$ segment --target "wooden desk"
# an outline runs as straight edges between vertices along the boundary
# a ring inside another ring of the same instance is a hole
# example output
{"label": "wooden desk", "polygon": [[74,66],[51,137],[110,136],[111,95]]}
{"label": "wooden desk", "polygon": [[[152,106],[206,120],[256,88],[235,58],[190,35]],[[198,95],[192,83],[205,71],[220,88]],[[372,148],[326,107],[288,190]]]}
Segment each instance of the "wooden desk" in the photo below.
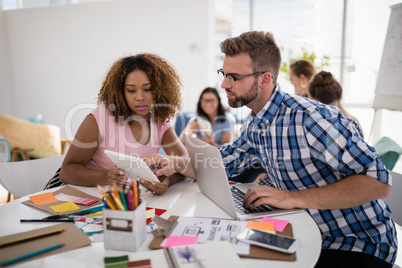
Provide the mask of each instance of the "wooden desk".
{"label": "wooden desk", "polygon": [[[231,218],[227,214],[200,192],[196,182],[188,179],[184,181],[172,186],[164,195],[158,196],[148,192],[143,192],[141,196],[145,201],[147,206],[157,208],[168,209],[164,216],[166,218],[172,215],[202,217]],[[297,256],[297,261],[293,262],[288,262],[274,261],[244,258],[242,260],[246,267],[254,268],[261,267],[289,268],[294,267],[300,268],[307,267],[313,267],[318,259],[321,249],[321,238],[319,230],[315,223],[305,211],[299,213],[284,215],[276,218],[287,219],[292,223],[294,235],[296,238],[301,240],[301,244],[296,252]],[[125,252],[121,251],[105,250],[103,242],[98,242],[86,247],[40,259],[19,264],[15,267],[103,267],[103,257],[108,256],[119,256],[127,254],[130,256],[135,256],[135,252]],[[52,225],[53,223],[19,223],[20,218],[42,218],[49,215],[47,213],[22,204],[29,197],[23,197],[4,205],[0,206],[0,236],[31,230]],[[96,196],[101,197],[96,187],[75,187],[89,194]],[[149,250],[148,245],[152,239],[152,235],[148,235],[139,251],[145,251]]]}

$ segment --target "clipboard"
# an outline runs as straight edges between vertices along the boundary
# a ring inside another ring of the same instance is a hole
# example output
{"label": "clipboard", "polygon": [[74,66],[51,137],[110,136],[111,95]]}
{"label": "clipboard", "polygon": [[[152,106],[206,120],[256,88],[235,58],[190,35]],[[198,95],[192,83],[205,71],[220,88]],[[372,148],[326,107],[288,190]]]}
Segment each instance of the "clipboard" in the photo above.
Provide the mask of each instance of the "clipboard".
{"label": "clipboard", "polygon": [[[89,206],[79,204],[75,204],[79,207],[79,209],[70,211],[69,210],[67,214],[68,214],[91,208],[96,206],[103,205],[102,201],[101,199],[91,195],[89,195],[73,187],[67,185],[56,191],[52,193],[55,196],[60,193],[80,197],[89,198],[99,201]],[[52,206],[58,205],[64,203],[66,202],[64,201],[59,201],[51,203],[41,205],[37,205],[32,202],[31,200],[28,200],[21,203],[47,212],[53,215],[59,215],[66,214],[66,212],[55,212],[49,207]]]}
{"label": "clipboard", "polygon": [[36,250],[57,244],[63,243],[66,244],[62,247],[21,261],[18,264],[23,262],[45,257],[64,252],[89,245],[91,244],[91,240],[77,227],[72,223],[64,223],[20,233],[0,237],[0,243],[21,238],[59,229],[65,230],[59,234],[46,237],[9,246],[0,249],[0,262],[8,260],[27,254]]}
{"label": "clipboard", "polygon": [[[249,255],[239,254],[240,257],[250,258],[265,259],[273,260],[288,261],[296,261],[296,253],[288,254],[253,245],[250,245],[250,251]],[[159,237],[154,237],[154,238],[149,245],[149,249],[162,249],[161,243],[163,242],[165,238],[163,235]],[[290,237],[293,237],[293,231],[292,226],[290,222],[282,232],[277,232],[278,234]],[[179,216],[170,216],[168,221],[172,222],[174,220],[178,220]]]}

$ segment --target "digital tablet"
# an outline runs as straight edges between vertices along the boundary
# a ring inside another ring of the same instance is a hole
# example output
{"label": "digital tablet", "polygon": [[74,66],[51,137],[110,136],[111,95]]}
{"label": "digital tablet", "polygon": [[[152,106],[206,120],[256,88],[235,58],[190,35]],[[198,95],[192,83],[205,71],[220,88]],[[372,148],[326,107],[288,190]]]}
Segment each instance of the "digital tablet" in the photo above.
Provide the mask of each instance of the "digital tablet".
{"label": "digital tablet", "polygon": [[116,165],[120,169],[124,171],[129,178],[138,178],[146,180],[150,182],[160,182],[158,178],[141,158],[136,157],[108,150],[103,151]]}

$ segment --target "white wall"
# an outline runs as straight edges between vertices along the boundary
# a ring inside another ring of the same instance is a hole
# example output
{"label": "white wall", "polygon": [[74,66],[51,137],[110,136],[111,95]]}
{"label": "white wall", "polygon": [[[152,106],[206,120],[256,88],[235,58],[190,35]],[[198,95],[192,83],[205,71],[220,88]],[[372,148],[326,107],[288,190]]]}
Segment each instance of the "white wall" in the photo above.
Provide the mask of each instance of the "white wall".
{"label": "white wall", "polygon": [[[5,26],[0,26],[0,39],[7,42],[0,41],[0,57],[7,50],[3,47],[8,46],[8,64],[0,63],[1,78],[10,77],[8,83],[0,84],[1,99],[0,112],[24,118],[41,113],[45,122],[57,125],[62,128],[62,137],[69,136],[68,126],[65,133],[65,119],[81,103],[95,103],[102,81],[113,62],[123,56],[144,52],[157,53],[172,63],[180,74],[184,87],[183,102],[185,111],[193,111],[200,92],[204,87],[215,84],[214,47],[214,17],[213,0],[146,0],[118,0],[114,1],[5,11],[0,14],[0,19],[5,19]],[[85,110],[74,115],[72,126],[73,134],[89,110]],[[10,102],[15,109],[9,108]]]}
{"label": "white wall", "polygon": [[3,4],[2,0],[0,0],[0,113],[4,111],[6,113],[11,114],[15,113],[12,105],[13,99],[11,80],[9,74],[8,55],[7,50],[6,33],[5,12],[2,10]]}

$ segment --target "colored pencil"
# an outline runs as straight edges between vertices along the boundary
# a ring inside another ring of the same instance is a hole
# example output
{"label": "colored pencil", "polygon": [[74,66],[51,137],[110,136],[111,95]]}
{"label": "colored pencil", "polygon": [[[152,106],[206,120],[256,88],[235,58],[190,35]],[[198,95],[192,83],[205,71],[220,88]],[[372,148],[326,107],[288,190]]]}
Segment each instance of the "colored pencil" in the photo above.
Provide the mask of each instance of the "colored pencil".
{"label": "colored pencil", "polygon": [[109,206],[110,206],[112,210],[116,210],[117,209],[117,205],[114,201],[112,197],[110,192],[107,192],[106,195],[107,201],[108,199],[110,203]]}
{"label": "colored pencil", "polygon": [[141,189],[139,182],[139,180],[137,180],[137,197],[136,201],[137,203],[137,207],[140,203]]}
{"label": "colored pencil", "polygon": [[125,210],[128,210],[128,208],[125,195],[123,191],[124,190],[121,190],[119,191],[123,206],[124,206]]}
{"label": "colored pencil", "polygon": [[74,219],[21,219],[20,222],[74,222]]}
{"label": "colored pencil", "polygon": [[132,198],[131,189],[127,189],[125,190],[127,194],[126,193],[127,198],[127,202],[128,210],[131,211],[133,210],[132,201],[133,201]]}
{"label": "colored pencil", "polygon": [[98,185],[98,188],[100,192],[104,198],[108,206],[113,210],[117,209],[116,208],[113,204],[112,205],[109,197],[108,199],[102,187]]}
{"label": "colored pencil", "polygon": [[117,197],[116,194],[113,192],[111,192],[111,194],[113,198],[113,199],[117,205],[117,208],[121,210],[125,210],[125,209],[118,195]]}
{"label": "colored pencil", "polygon": [[132,184],[134,199],[134,210],[138,205],[138,194],[137,190],[138,192],[137,185],[137,180],[135,180]]}
{"label": "colored pencil", "polygon": [[105,209],[111,209],[107,203],[105,198],[104,197],[103,204]]}
{"label": "colored pencil", "polygon": [[56,249],[61,247],[65,245],[64,243],[62,244],[57,244],[53,246],[36,251],[19,257],[6,261],[2,262],[1,265],[1,266],[5,266],[31,257]]}
{"label": "colored pencil", "polygon": [[55,230],[47,232],[34,235],[17,239],[9,241],[3,242],[5,243],[0,244],[0,248],[20,243],[37,239],[57,234],[59,234],[65,230],[63,229],[59,229]]}
{"label": "colored pencil", "polygon": [[115,184],[112,188],[112,193],[113,193],[120,199],[119,193],[118,189],[116,185]]}
{"label": "colored pencil", "polygon": [[89,215],[90,217],[101,216],[103,215],[103,212],[98,212],[90,214]]}

